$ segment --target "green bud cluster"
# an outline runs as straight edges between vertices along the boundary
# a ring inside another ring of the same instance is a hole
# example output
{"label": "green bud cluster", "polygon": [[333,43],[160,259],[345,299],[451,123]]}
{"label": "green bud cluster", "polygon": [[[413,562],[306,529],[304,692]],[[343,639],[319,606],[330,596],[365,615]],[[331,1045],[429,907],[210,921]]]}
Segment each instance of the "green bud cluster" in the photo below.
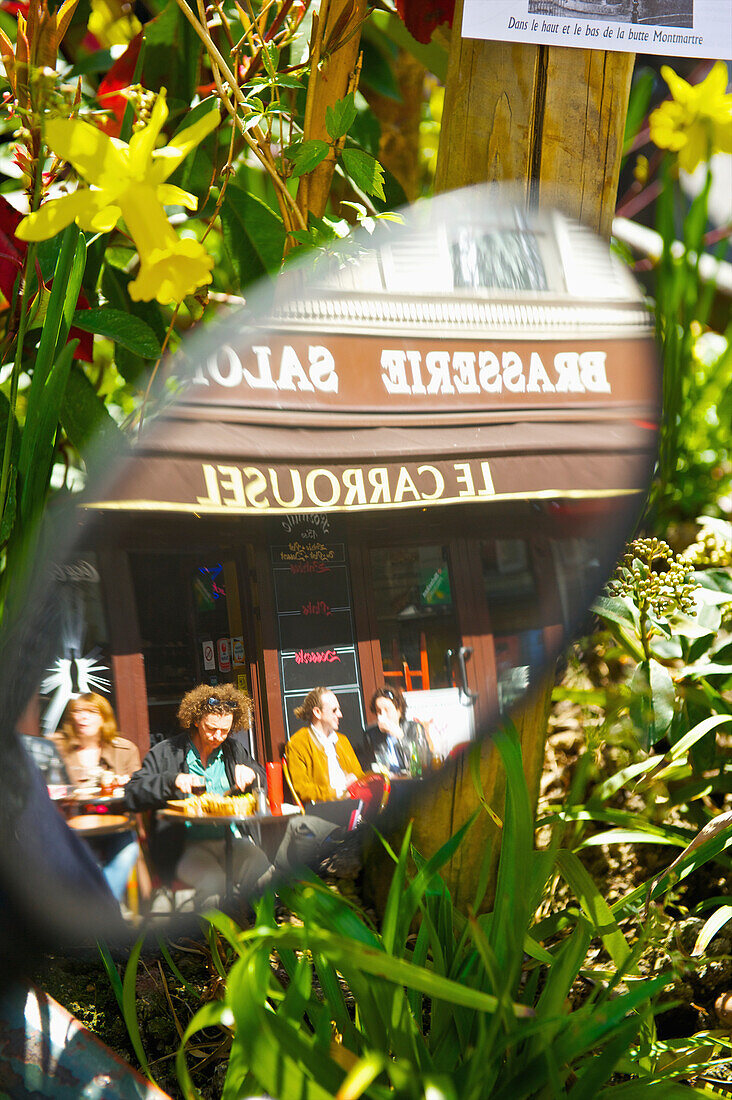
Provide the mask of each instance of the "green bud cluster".
{"label": "green bud cluster", "polygon": [[634,540],[629,546],[608,586],[609,595],[629,597],[641,611],[652,613],[656,617],[668,617],[679,611],[689,614],[695,614],[694,590],[700,586],[692,579],[690,565],[676,557],[667,543],[654,537]]}
{"label": "green bud cluster", "polygon": [[732,540],[726,539],[717,531],[709,527],[703,527],[699,532],[696,541],[684,550],[679,560],[688,565],[695,568],[717,567],[722,568],[732,566]]}

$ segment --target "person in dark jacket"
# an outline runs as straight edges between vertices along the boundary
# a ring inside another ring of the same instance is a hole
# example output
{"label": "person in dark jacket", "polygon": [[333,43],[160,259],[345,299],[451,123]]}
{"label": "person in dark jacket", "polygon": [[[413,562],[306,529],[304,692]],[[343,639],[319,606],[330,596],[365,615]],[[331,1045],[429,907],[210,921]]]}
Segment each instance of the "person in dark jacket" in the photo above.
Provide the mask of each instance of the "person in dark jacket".
{"label": "person in dark jacket", "polygon": [[[234,789],[243,790],[264,778],[264,770],[255,762],[242,742],[229,736],[232,730],[248,725],[252,703],[247,695],[229,683],[213,687],[203,684],[183,696],[178,712],[178,719],[184,734],[157,743],[147,754],[140,769],[132,775],[125,789],[125,803],[133,812],[163,808],[168,800],[205,790],[208,794],[223,795]],[[225,861],[225,832],[230,826],[223,822],[218,831],[191,821],[160,832],[151,846],[155,861],[174,865],[175,877],[196,890],[196,903],[200,904],[223,895],[226,887]],[[269,858],[247,837],[233,836],[231,840],[233,873],[241,894],[246,897],[255,891],[259,878],[271,868]]]}
{"label": "person in dark jacket", "polygon": [[370,727],[366,730],[374,763],[386,769],[392,774],[420,777],[430,769],[432,761],[432,751],[428,735],[422,723],[416,720],[409,720],[406,716],[407,706],[405,696],[398,687],[382,686],[375,691],[370,702],[370,709],[377,719],[375,726]]}

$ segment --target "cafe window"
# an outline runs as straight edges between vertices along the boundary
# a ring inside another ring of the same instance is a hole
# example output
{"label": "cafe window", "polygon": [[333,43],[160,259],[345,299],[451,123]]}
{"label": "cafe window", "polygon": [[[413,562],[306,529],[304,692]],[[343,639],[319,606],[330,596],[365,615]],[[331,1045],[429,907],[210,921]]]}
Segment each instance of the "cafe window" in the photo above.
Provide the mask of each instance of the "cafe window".
{"label": "cafe window", "polygon": [[498,699],[501,710],[507,711],[529,686],[530,669],[540,667],[544,656],[543,618],[539,591],[529,541],[521,539],[496,539],[483,541],[480,545],[483,583],[493,631],[498,679]]}
{"label": "cafe window", "polygon": [[[190,560],[175,554],[135,554],[130,559],[144,660],[149,703],[151,707],[177,704],[182,694],[196,684],[195,654],[192,642],[192,625],[190,604],[187,595]],[[151,712],[151,727],[154,731],[159,723]]]}
{"label": "cafe window", "polygon": [[447,669],[447,650],[457,650],[460,643],[448,563],[447,548],[438,546],[375,548],[370,555],[373,584],[373,597],[376,611],[383,669],[387,681],[407,690],[451,687]]}

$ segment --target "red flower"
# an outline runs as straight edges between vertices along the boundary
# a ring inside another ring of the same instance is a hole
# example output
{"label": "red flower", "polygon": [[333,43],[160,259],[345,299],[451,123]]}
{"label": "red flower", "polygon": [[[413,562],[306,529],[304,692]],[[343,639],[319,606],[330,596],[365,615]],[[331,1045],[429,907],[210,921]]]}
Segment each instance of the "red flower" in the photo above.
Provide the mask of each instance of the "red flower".
{"label": "red flower", "polygon": [[[25,258],[27,243],[15,238],[15,230],[23,217],[7,200],[4,196],[0,193],[0,291],[8,303],[11,302],[14,285]],[[93,359],[93,335],[82,331],[77,328],[72,328],[69,333],[69,340],[78,339],[79,343],[75,353],[76,358],[92,363]],[[78,309],[89,309],[88,301],[82,291],[76,304]]]}
{"label": "red flower", "polygon": [[143,32],[139,32],[132,40],[126,50],[113,64],[99,86],[97,92],[97,99],[102,109],[109,112],[109,117],[106,123],[97,123],[110,137],[119,137],[125,110],[128,102],[126,97],[118,93],[132,84],[142,41]]}
{"label": "red flower", "polygon": [[424,44],[429,43],[433,31],[439,24],[446,22],[452,27],[455,5],[455,0],[396,0],[396,6],[398,14],[414,38]]}

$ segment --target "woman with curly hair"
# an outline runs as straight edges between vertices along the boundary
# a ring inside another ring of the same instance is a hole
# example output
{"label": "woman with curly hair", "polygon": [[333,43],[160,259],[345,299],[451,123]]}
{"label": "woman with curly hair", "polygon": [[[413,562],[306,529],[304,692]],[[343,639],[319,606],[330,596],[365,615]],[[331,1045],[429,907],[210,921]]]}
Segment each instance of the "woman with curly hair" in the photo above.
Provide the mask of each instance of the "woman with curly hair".
{"label": "woman with curly hair", "polygon": [[[264,777],[264,772],[241,742],[229,734],[249,724],[252,704],[248,695],[229,684],[213,686],[202,684],[187,693],[181,702],[177,715],[183,734],[161,741],[149,751],[139,771],[132,776],[125,791],[127,806],[136,811],[162,808],[169,799],[203,790],[213,795],[223,795],[234,789],[243,790]],[[157,844],[151,843],[156,862],[175,866],[175,876],[196,890],[196,903],[216,898],[225,891],[225,830],[230,826],[222,824],[218,833],[209,826],[198,826],[191,820],[184,828],[160,829]],[[234,874],[243,895],[250,893],[261,875],[270,868],[270,862],[261,850],[247,838],[235,837],[232,842]]]}

